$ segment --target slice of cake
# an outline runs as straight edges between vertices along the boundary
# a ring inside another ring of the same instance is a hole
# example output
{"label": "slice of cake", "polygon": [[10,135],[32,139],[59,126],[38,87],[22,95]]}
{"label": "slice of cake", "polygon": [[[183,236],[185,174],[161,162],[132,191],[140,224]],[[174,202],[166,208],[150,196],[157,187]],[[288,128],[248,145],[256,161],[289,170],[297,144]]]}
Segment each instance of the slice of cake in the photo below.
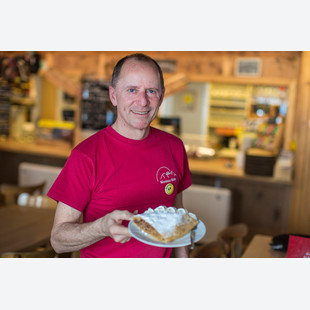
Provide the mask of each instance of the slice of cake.
{"label": "slice of cake", "polygon": [[151,237],[157,241],[165,243],[168,243],[181,237],[185,235],[197,226],[198,222],[197,217],[193,214],[182,208],[176,209],[178,208],[170,207],[160,206],[154,209],[149,208],[148,210],[141,214],[134,216],[132,220],[135,225]]}

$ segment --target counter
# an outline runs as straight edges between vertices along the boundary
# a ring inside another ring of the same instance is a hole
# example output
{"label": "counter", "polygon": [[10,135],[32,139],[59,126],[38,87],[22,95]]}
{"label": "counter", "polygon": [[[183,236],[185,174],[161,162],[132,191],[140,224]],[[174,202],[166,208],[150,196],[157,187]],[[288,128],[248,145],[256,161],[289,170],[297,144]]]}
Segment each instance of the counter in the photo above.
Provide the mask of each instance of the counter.
{"label": "counter", "polygon": [[282,180],[278,180],[268,176],[259,176],[246,174],[243,169],[237,167],[234,161],[219,158],[206,160],[197,159],[193,159],[189,158],[189,167],[193,175],[207,175],[217,177],[243,179],[267,183],[284,184],[290,185],[291,183],[290,181]]}
{"label": "counter", "polygon": [[[292,182],[277,180],[271,177],[248,175],[244,173],[243,169],[237,167],[235,163],[226,159],[219,158],[206,160],[189,158],[189,166],[192,173],[196,175],[208,175],[218,177],[229,177],[246,179],[270,183],[289,184]],[[0,141],[0,151],[12,152],[20,154],[24,153],[24,154],[49,156],[67,159],[71,153],[72,147],[66,143],[52,143],[48,144],[36,143],[23,143],[10,140]]]}
{"label": "counter", "polygon": [[0,151],[13,152],[18,153],[22,153],[34,155],[42,155],[51,156],[55,157],[68,158],[71,152],[71,148],[69,144],[63,143],[59,143],[55,144],[51,143],[49,144],[31,143],[27,143],[17,142],[9,139],[4,141],[0,141]]}
{"label": "counter", "polygon": [[61,167],[63,167],[65,163],[71,152],[71,147],[67,144],[54,144],[24,143],[18,142],[10,140],[0,141],[0,183],[18,184],[18,167],[20,163],[25,162]]}

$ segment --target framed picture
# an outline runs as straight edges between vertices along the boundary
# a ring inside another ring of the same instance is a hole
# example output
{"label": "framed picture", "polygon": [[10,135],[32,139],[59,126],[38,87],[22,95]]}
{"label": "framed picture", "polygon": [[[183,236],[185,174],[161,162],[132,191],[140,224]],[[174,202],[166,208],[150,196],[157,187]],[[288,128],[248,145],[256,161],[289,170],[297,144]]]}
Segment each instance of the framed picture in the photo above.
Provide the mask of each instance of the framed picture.
{"label": "framed picture", "polygon": [[235,75],[238,76],[249,76],[251,77],[256,76],[260,76],[261,74],[262,65],[261,63],[261,59],[257,58],[237,58],[235,64]]}

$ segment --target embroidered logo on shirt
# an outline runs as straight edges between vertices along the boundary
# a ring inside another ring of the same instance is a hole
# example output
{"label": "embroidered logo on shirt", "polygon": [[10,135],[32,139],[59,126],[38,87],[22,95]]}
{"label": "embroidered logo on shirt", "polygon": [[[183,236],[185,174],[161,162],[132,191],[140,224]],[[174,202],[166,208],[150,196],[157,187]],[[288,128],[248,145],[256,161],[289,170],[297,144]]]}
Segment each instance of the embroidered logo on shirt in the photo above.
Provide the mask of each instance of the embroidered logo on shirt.
{"label": "embroidered logo on shirt", "polygon": [[176,176],[177,176],[173,171],[166,167],[162,167],[158,169],[156,176],[157,182],[160,182],[162,184],[171,182],[176,181]]}
{"label": "embroidered logo on shirt", "polygon": [[173,193],[174,189],[174,188],[173,184],[169,183],[170,184],[167,184],[165,188],[165,192],[167,195],[171,195]]}

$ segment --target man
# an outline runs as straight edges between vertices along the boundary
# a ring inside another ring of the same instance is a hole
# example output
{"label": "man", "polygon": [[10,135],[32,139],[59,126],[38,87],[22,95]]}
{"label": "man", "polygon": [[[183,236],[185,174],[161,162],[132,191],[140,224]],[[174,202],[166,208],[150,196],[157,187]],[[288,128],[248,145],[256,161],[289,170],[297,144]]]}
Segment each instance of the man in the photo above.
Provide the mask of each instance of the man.
{"label": "man", "polygon": [[[182,191],[192,184],[184,145],[180,139],[172,135],[149,126],[155,117],[163,100],[165,90],[162,72],[158,64],[151,58],[143,54],[134,54],[121,59],[114,69],[110,91],[111,102],[117,109],[117,118],[114,124],[101,130],[75,147],[67,161],[65,166],[48,193],[50,197],[58,201],[51,238],[51,243],[57,253],[81,250],[81,257],[170,257],[171,249],[147,245],[131,237],[127,225],[135,213],[142,213],[149,208],[154,208],[160,205],[182,207]],[[176,248],[175,257],[188,257],[187,248]],[[83,215],[83,223],[80,222]]]}

